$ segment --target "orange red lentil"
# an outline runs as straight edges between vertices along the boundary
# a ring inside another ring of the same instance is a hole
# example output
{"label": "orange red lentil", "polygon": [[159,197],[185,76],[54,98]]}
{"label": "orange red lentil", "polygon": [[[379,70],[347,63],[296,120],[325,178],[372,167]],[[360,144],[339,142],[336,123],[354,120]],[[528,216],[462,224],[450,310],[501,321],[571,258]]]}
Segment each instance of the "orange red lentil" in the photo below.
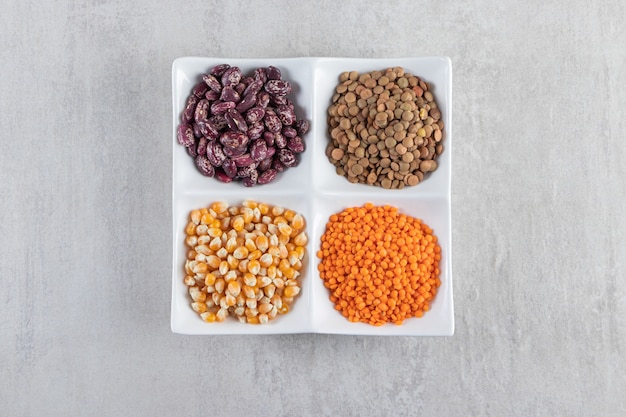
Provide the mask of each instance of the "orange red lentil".
{"label": "orange red lentil", "polygon": [[330,292],[330,299],[335,305],[335,309],[352,322],[363,322],[378,326],[391,322],[400,325],[406,318],[421,317],[428,311],[441,283],[439,265],[441,257],[441,249],[431,228],[420,220],[398,212],[397,208],[389,205],[378,206],[368,203],[361,207],[350,207],[340,213],[331,215],[321,239],[321,246],[316,256],[320,259],[318,269],[325,286]]}

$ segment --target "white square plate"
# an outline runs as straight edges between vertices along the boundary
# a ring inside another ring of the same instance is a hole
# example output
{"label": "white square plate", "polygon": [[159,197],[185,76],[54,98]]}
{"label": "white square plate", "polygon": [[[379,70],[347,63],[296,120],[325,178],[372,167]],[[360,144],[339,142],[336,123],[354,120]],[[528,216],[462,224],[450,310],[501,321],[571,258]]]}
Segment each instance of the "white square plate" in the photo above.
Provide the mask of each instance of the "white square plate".
{"label": "white square plate", "polygon": [[[240,334],[321,333],[370,335],[452,335],[454,331],[454,318],[451,261],[451,224],[450,189],[452,135],[451,108],[452,68],[448,57],[429,57],[386,59],[316,58],[264,59],[235,59],[184,57],[175,60],[172,67],[173,107],[173,255],[171,328],[174,333],[201,335]],[[301,213],[306,217],[309,242],[301,282],[302,290],[288,314],[280,316],[264,325],[243,324],[230,317],[222,323],[205,323],[191,308],[187,288],[183,283],[185,258],[184,229],[191,209],[204,207],[215,201],[225,201],[231,204],[238,204],[247,199],[284,206]],[[441,285],[429,311],[421,318],[408,319],[401,325],[388,324],[377,327],[362,323],[351,323],[335,310],[317,270],[318,261],[315,255],[319,248],[320,239],[330,215],[352,206],[361,206],[367,202],[397,206],[401,212],[421,219],[433,229],[441,247],[440,275]],[[228,184],[201,175],[184,147],[178,144],[176,130],[187,99],[193,87],[212,66],[223,63],[239,66],[246,75],[258,67],[277,66],[294,88],[290,98],[295,102],[298,119],[311,120],[311,129],[305,137],[306,149],[298,166],[281,173],[273,183],[249,188],[235,182]],[[352,184],[338,174],[324,153],[328,140],[326,113],[341,72],[355,70],[363,72],[402,66],[406,71],[418,76],[428,83],[437,101],[444,123],[444,152],[438,157],[438,168],[420,184],[400,190],[389,190],[361,184]]]}

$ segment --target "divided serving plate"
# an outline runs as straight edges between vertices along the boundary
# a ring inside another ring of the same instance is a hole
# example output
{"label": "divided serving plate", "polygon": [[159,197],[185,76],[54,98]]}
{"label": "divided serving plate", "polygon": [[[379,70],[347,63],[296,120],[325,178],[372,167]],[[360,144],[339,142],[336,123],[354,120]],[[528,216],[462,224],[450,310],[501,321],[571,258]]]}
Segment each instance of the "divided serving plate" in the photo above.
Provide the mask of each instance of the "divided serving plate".
{"label": "divided serving plate", "polygon": [[[174,333],[194,335],[310,333],[394,336],[452,335],[454,331],[454,318],[451,264],[451,214],[450,191],[452,139],[451,106],[452,72],[450,59],[446,57],[427,57],[386,59],[321,58],[239,59],[183,57],[173,61],[172,72],[173,125],[172,130],[173,162],[173,254],[171,328]],[[307,221],[306,230],[309,240],[301,277],[302,292],[294,301],[289,312],[263,325],[244,324],[231,317],[220,323],[206,323],[190,307],[191,300],[183,282],[186,251],[184,230],[190,210],[207,206],[214,201],[225,201],[233,205],[248,199],[286,207],[301,213]],[[320,239],[330,215],[352,206],[361,206],[367,202],[397,206],[400,212],[421,219],[433,229],[441,247],[440,275],[441,286],[424,317],[407,319],[402,325],[388,324],[381,326],[350,322],[335,310],[317,270]],[[294,87],[290,97],[295,104],[297,117],[311,121],[311,128],[304,138],[306,149],[300,156],[300,164],[280,174],[273,183],[247,188],[238,182],[225,184],[201,174],[183,146],[178,143],[176,133],[182,111],[192,88],[211,67],[224,63],[240,67],[245,75],[259,67],[276,66]],[[367,72],[397,66],[404,67],[406,71],[423,79],[434,94],[444,122],[444,151],[438,158],[438,168],[417,185],[399,190],[389,190],[367,185],[349,183],[346,178],[339,176],[324,153],[328,142],[327,113],[340,73],[353,70]]]}

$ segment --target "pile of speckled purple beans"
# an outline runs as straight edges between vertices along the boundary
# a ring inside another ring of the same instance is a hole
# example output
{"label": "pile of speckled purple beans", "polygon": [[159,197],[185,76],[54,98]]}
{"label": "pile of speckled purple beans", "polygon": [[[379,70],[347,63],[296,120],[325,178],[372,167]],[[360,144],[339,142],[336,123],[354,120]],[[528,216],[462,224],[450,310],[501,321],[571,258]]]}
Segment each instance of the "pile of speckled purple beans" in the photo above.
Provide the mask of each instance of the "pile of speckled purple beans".
{"label": "pile of speckled purple beans", "polygon": [[281,71],[277,67],[257,68],[251,76],[245,76],[239,67],[222,64],[213,67],[192,90],[182,114],[181,122],[177,130],[178,141],[185,147],[202,174],[226,183],[239,180],[247,187],[269,183],[276,179],[277,174],[300,163],[298,155],[305,150],[303,136],[309,131],[310,123],[306,120],[297,120],[293,104],[288,96],[292,91],[291,83],[282,79]]}

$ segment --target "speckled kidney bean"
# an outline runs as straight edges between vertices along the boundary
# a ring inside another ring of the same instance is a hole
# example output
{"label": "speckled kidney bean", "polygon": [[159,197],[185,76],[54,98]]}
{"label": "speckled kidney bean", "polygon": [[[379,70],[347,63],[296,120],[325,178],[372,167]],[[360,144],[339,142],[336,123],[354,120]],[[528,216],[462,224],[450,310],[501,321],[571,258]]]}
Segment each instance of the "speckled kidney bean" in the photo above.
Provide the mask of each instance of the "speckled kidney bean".
{"label": "speckled kidney bean", "polygon": [[256,105],[257,106],[265,109],[266,108],[268,107],[270,100],[270,96],[267,92],[263,91],[257,94]]}
{"label": "speckled kidney bean", "polygon": [[229,101],[224,102],[219,100],[214,102],[210,105],[210,110],[212,114],[223,114],[230,109],[234,109],[237,105],[233,102]]}
{"label": "speckled kidney bean", "polygon": [[213,166],[217,167],[221,166],[223,162],[226,158],[226,156],[223,151],[221,145],[215,141],[210,141],[207,146],[207,153],[206,155],[209,161]]}
{"label": "speckled kidney bean", "polygon": [[288,126],[292,125],[295,122],[296,118],[294,110],[288,105],[284,104],[285,105],[279,105],[276,110],[276,113],[280,120],[283,125]]}
{"label": "speckled kidney bean", "polygon": [[281,149],[287,147],[287,138],[280,132],[276,132],[274,135],[274,141],[277,148]]}
{"label": "speckled kidney bean", "polygon": [[305,148],[304,142],[300,136],[295,136],[295,137],[287,139],[287,148],[291,150],[295,153],[300,153],[304,152]]}
{"label": "speckled kidney bean", "polygon": [[223,86],[233,86],[237,85],[240,81],[242,77],[242,73],[239,67],[234,66],[228,69],[222,74],[221,78],[221,82]]}
{"label": "speckled kidney bean", "polygon": [[259,161],[258,168],[257,166],[258,171],[263,172],[272,167],[273,159],[272,157],[267,157],[267,158],[260,162]]}
{"label": "speckled kidney bean", "polygon": [[277,175],[277,170],[273,169],[270,168],[259,175],[257,183],[262,184],[267,184],[275,180],[275,179]]}
{"label": "speckled kidney bean", "polygon": [[222,169],[224,170],[225,174],[231,178],[235,178],[237,174],[237,167],[235,163],[232,159],[228,158],[226,158],[222,164]]}
{"label": "speckled kidney bean", "polygon": [[281,132],[285,137],[290,138],[297,136],[297,132],[294,127],[288,126],[284,126]]}
{"label": "speckled kidney bean", "polygon": [[294,126],[299,136],[304,136],[309,131],[310,127],[310,123],[309,121],[304,119],[300,119],[295,122]]}
{"label": "speckled kidney bean", "polygon": [[267,110],[264,119],[264,123],[267,129],[272,132],[275,133],[280,132],[282,128],[282,124],[279,118],[274,112],[275,111],[271,111]]}
{"label": "speckled kidney bean", "polygon": [[226,102],[232,102],[236,103],[240,101],[241,98],[239,94],[233,87],[229,86],[225,86],[222,90],[220,97],[220,100]]}
{"label": "speckled kidney bean", "polygon": [[229,183],[233,181],[233,178],[229,177],[222,169],[218,168],[216,169],[215,170],[215,178],[224,183]]}
{"label": "speckled kidney bean", "polygon": [[249,138],[246,134],[240,131],[226,131],[220,135],[219,140],[221,144],[225,147],[236,148],[242,147],[247,145]]}
{"label": "speckled kidney bean", "polygon": [[236,106],[237,111],[241,113],[243,113],[254,106],[257,102],[257,98],[256,94],[247,94],[249,95],[244,95],[244,96],[241,100]]}
{"label": "speckled kidney bean", "polygon": [[233,130],[237,130],[243,132],[247,132],[248,128],[247,124],[243,117],[237,110],[233,109],[229,109],[224,115],[227,122],[229,128]]}
{"label": "speckled kidney bean", "polygon": [[221,92],[222,86],[218,80],[215,75],[209,74],[205,74],[202,78],[203,80],[211,90],[216,92],[219,93]]}
{"label": "speckled kidney bean", "polygon": [[248,130],[247,133],[251,141],[259,138],[264,134],[265,128],[263,122],[258,121],[260,122],[255,123],[250,126],[248,126]]}
{"label": "speckled kidney bean", "polygon": [[219,136],[219,131],[211,121],[207,120],[201,120],[196,123],[201,133],[201,135],[213,140],[217,139]]}
{"label": "speckled kidney bean", "polygon": [[246,153],[239,156],[231,158],[234,162],[235,162],[236,166],[241,167],[250,165],[255,163],[255,162],[251,157],[249,153]]}
{"label": "speckled kidney bean", "polygon": [[214,176],[218,181],[229,182],[238,179],[245,187],[274,181],[278,173],[298,164],[297,154],[303,152],[305,148],[301,135],[308,130],[308,122],[297,119],[294,105],[287,95],[293,91],[292,85],[282,78],[281,70],[276,67],[258,68],[249,76],[245,76],[238,67],[224,64],[215,66],[202,76],[202,81],[193,86],[181,115],[181,122],[176,131],[178,141],[183,144],[203,175]]}
{"label": "speckled kidney bean", "polygon": [[280,172],[281,172],[285,171],[287,167],[278,159],[274,158],[276,159],[273,159],[272,167],[275,171]]}
{"label": "speckled kidney bean", "polygon": [[297,165],[298,161],[296,156],[292,150],[285,148],[279,150],[277,156],[279,161],[283,163],[286,167],[293,167]]}
{"label": "speckled kidney bean", "polygon": [[219,92],[212,90],[209,89],[205,94],[204,97],[210,102],[214,101],[219,99],[220,95],[220,92]]}
{"label": "speckled kidney bean", "polygon": [[208,119],[215,127],[218,131],[218,132],[223,130],[227,127],[227,123],[223,114],[217,114]]}
{"label": "speckled kidney bean", "polygon": [[253,160],[257,162],[261,161],[267,157],[267,145],[264,139],[260,138],[252,143],[250,147],[250,155]]}
{"label": "speckled kidney bean", "polygon": [[271,148],[273,148],[275,142],[275,138],[274,133],[269,131],[265,131],[263,134],[263,138],[265,141],[267,146]]}
{"label": "speckled kidney bean", "polygon": [[194,135],[192,126],[186,123],[183,123],[178,126],[177,131],[177,138],[179,143],[184,146],[187,147],[191,146],[194,142]]}
{"label": "speckled kidney bean", "polygon": [[258,80],[262,81],[262,85],[266,83],[268,79],[267,74],[267,69],[263,67],[254,70],[253,77],[257,80]]}
{"label": "speckled kidney bean", "polygon": [[196,151],[198,155],[206,155],[207,152],[208,140],[206,137],[200,137],[198,141],[196,149]]}
{"label": "speckled kidney bean", "polygon": [[263,119],[265,115],[265,111],[263,108],[259,107],[251,107],[245,114],[245,119],[248,123],[253,124]]}
{"label": "speckled kidney bean", "polygon": [[278,68],[274,66],[268,66],[266,71],[267,73],[267,78],[270,80],[280,80],[282,77],[281,70]]}
{"label": "speckled kidney bean", "polygon": [[229,64],[221,64],[215,66],[210,70],[210,74],[219,77],[227,70],[231,67]]}
{"label": "speckled kidney bean", "polygon": [[197,104],[199,99],[195,95],[191,95],[188,99],[186,103],[185,109],[183,111],[182,116],[181,118],[183,123],[187,123],[193,120],[194,115]]}
{"label": "speckled kidney bean", "polygon": [[202,155],[198,155],[195,159],[195,162],[197,167],[202,174],[208,177],[213,177],[215,174],[215,169],[206,156]]}
{"label": "speckled kidney bean", "polygon": [[246,146],[238,147],[234,148],[226,147],[223,148],[223,151],[226,156],[231,158],[243,155],[243,154],[247,153],[248,149],[248,148],[247,144]]}
{"label": "speckled kidney bean", "polygon": [[201,98],[205,95],[208,90],[208,85],[204,82],[199,82],[192,90],[192,94],[199,98]]}
{"label": "speckled kidney bean", "polygon": [[252,80],[246,87],[243,93],[244,96],[251,94],[256,94],[260,91],[263,86],[263,82],[260,80]]}
{"label": "speckled kidney bean", "polygon": [[276,79],[271,79],[265,84],[264,89],[272,96],[284,96],[292,92],[292,88],[291,84],[287,81]]}
{"label": "speckled kidney bean", "polygon": [[242,182],[244,186],[249,187],[251,187],[257,184],[259,176],[258,172],[254,169],[250,174],[250,175],[244,178]]}

